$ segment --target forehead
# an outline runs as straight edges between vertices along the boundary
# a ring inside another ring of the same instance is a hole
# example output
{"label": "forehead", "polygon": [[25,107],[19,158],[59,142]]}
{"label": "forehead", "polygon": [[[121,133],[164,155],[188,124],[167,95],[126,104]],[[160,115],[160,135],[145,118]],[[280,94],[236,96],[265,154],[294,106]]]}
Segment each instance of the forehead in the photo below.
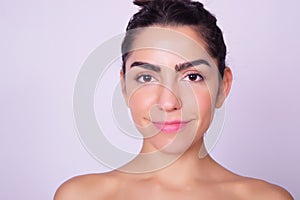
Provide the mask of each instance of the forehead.
{"label": "forehead", "polygon": [[208,54],[205,48],[205,44],[202,40],[198,35],[194,29],[188,26],[180,26],[176,27],[148,27],[140,29],[135,34],[134,40],[132,44],[132,50],[141,49],[146,49],[148,48],[161,50],[174,53],[182,57],[192,58],[192,56],[197,57],[200,55],[205,56],[203,55]]}
{"label": "forehead", "polygon": [[200,58],[209,61],[213,66],[213,60],[206,51],[205,44],[198,34],[193,28],[188,26],[168,27],[160,27],[150,27],[142,28],[137,30],[133,30],[135,35],[134,40],[131,46],[130,53],[128,60],[145,59],[149,61],[163,62],[159,64],[167,64],[171,60],[176,63],[186,61],[195,60]]}

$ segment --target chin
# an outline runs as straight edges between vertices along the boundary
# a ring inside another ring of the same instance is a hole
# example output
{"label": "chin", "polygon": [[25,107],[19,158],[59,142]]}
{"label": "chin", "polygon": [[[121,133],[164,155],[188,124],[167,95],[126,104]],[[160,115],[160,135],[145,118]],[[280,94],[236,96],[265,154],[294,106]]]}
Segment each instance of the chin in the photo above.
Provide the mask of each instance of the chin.
{"label": "chin", "polygon": [[160,151],[161,153],[173,155],[181,155],[185,153],[187,151],[191,144],[170,144],[160,149]]}
{"label": "chin", "polygon": [[149,141],[154,148],[158,151],[165,154],[180,155],[184,153],[194,144],[199,142],[202,137],[199,133],[195,137],[195,134],[188,134],[185,132],[181,133],[179,133],[175,136],[171,138],[167,138],[163,137],[151,138],[153,139]]}

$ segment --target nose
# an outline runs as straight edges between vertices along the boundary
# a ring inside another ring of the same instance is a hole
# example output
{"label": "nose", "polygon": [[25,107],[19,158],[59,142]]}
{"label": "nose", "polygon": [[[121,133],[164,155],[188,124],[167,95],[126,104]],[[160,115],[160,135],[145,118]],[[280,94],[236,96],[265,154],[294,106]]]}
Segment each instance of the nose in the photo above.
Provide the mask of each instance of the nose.
{"label": "nose", "polygon": [[164,86],[161,86],[161,88],[159,96],[159,103],[158,101],[159,107],[160,109],[165,111],[166,112],[170,112],[175,110],[179,110],[181,107],[181,102],[177,94],[174,89],[170,89]]}

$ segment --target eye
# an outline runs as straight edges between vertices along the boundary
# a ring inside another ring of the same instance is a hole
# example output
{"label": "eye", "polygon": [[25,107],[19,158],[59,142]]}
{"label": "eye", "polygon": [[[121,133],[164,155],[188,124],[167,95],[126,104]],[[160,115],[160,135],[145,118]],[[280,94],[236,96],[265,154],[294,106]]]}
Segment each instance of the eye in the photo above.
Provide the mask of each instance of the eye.
{"label": "eye", "polygon": [[183,80],[188,81],[194,82],[198,82],[202,80],[203,80],[203,76],[199,75],[201,74],[195,73],[191,73],[187,75],[183,78]]}
{"label": "eye", "polygon": [[142,74],[144,75],[140,75],[135,79],[139,82],[144,83],[155,82],[156,80],[154,77],[148,74]]}

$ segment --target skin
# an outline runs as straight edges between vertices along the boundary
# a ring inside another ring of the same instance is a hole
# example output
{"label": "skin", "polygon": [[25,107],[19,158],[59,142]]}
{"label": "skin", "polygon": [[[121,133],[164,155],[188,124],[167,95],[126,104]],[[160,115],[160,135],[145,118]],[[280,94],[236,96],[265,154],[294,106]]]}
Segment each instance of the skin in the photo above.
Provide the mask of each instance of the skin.
{"label": "skin", "polygon": [[[209,126],[215,109],[221,107],[231,89],[232,75],[230,68],[226,68],[222,79],[218,76],[216,64],[216,60],[209,58],[205,54],[193,55],[194,51],[188,52],[191,48],[188,44],[180,49],[187,53],[182,57],[172,53],[155,49],[145,49],[133,51],[126,62],[126,76],[121,72],[122,91],[126,102],[131,111],[134,122],[144,136],[143,147],[140,154],[133,161],[119,169],[108,173],[84,175],[72,178],[61,185],[55,195],[54,200],[78,200],[87,199],[91,200],[108,199],[187,199],[196,200],[219,199],[226,200],[245,199],[258,200],[262,199],[283,200],[293,199],[289,193],[281,187],[259,180],[237,175],[224,168],[211,158],[209,154],[200,159],[198,155],[203,142],[203,135]],[[205,49],[205,44],[193,29],[187,26],[167,27],[166,28],[184,34]],[[175,133],[170,130],[159,129],[153,123],[157,121],[169,121],[174,119],[188,122]],[[200,57],[208,61],[210,67],[204,64],[187,68],[180,71],[176,71],[178,65]],[[140,62],[149,63],[160,68],[159,72],[141,67]],[[154,46],[161,42],[166,42],[166,38],[157,37],[149,43]],[[146,31],[139,36],[136,42],[138,45],[140,39],[150,38]],[[174,42],[171,38],[168,50],[172,49]]]}

